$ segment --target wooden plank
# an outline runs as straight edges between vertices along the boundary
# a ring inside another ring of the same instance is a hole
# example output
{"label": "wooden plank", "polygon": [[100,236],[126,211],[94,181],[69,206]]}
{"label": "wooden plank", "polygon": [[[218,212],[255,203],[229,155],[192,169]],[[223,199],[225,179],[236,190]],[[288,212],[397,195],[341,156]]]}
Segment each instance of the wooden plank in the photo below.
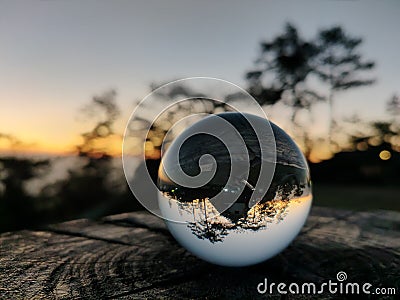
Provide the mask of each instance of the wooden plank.
{"label": "wooden plank", "polygon": [[[99,221],[79,220],[49,226],[41,230],[27,230],[0,234],[0,299],[120,299],[165,298],[169,299],[184,298],[251,298],[266,297],[258,294],[256,286],[265,279],[278,282],[312,282],[319,283],[330,279],[335,280],[337,272],[345,271],[352,282],[369,282],[378,287],[397,287],[400,294],[400,213],[386,211],[364,212],[351,212],[315,207],[300,235],[285,251],[268,261],[258,265],[244,268],[224,268],[201,261],[180,247],[169,234],[162,220],[145,212],[130,213],[107,217]],[[303,298],[314,298],[305,294]],[[329,300],[330,295],[324,297]]]}

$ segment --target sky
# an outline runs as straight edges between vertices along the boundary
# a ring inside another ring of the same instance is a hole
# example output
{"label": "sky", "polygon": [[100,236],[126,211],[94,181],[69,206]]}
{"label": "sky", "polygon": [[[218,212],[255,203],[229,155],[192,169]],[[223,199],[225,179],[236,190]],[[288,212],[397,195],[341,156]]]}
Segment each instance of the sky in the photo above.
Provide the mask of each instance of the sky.
{"label": "sky", "polygon": [[142,99],[150,92],[149,85],[153,82],[164,82],[186,77],[201,76],[222,78],[245,88],[244,71],[251,69],[259,51],[259,41],[271,38],[282,31],[286,21],[292,22],[305,37],[313,37],[318,29],[340,24],[351,34],[365,38],[361,50],[366,58],[375,60],[377,65],[372,74],[378,80],[375,85],[354,90],[338,95],[335,105],[336,115],[348,116],[356,113],[366,120],[385,118],[385,103],[398,89],[400,62],[398,58],[398,49],[400,44],[399,25],[400,2],[396,0],[374,1],[339,0],[293,1],[154,1],[49,1],[0,1],[0,132],[17,136],[34,150],[46,152],[68,152],[80,141],[79,134],[85,130],[85,124],[79,116],[81,108],[94,96],[114,87],[118,93],[118,101],[123,113],[116,126],[122,131],[134,107],[135,101]]}

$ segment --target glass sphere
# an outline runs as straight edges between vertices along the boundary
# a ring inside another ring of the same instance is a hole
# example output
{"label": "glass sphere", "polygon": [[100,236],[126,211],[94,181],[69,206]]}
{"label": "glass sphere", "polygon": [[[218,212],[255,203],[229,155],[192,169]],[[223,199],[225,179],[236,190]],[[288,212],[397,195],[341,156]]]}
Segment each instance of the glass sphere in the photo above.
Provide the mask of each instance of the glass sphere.
{"label": "glass sphere", "polygon": [[163,154],[158,175],[159,207],[170,231],[177,241],[190,252],[203,259],[212,263],[228,266],[244,266],[259,263],[270,258],[286,248],[297,235],[304,224],[310,210],[312,199],[310,175],[306,160],[294,141],[279,127],[265,119],[250,114],[234,113],[224,113],[216,115],[211,115],[195,123],[180,134]]}

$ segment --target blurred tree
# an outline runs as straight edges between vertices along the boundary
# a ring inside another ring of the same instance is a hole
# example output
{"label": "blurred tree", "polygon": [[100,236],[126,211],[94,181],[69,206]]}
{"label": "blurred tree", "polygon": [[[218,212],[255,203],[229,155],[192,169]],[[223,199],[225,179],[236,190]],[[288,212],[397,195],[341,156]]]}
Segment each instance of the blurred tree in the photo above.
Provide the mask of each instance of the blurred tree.
{"label": "blurred tree", "polygon": [[[114,135],[116,135],[113,129],[113,125],[121,113],[116,102],[116,96],[117,94],[115,90],[110,90],[100,95],[94,96],[90,104],[84,107],[84,113],[87,117],[96,119],[96,123],[92,129],[88,132],[81,134],[83,139],[83,143],[77,146],[79,156],[86,157],[92,157],[97,158],[109,156],[110,149],[107,148],[107,140]],[[119,133],[118,137],[122,137]]]}
{"label": "blurred tree", "polygon": [[8,157],[2,157],[0,160],[0,231],[15,230],[38,224],[40,221],[40,213],[41,207],[39,207],[36,199],[28,193],[25,187],[26,182],[33,178],[37,178],[43,176],[48,172],[50,164],[49,160],[35,160],[26,158]]}
{"label": "blurred tree", "polygon": [[393,122],[389,121],[375,121],[371,122],[363,121],[357,118],[352,119],[348,122],[363,130],[354,131],[348,134],[350,148],[351,150],[366,151],[372,149],[370,148],[385,146],[389,148],[398,152],[400,151],[400,138],[398,129]]}
{"label": "blurred tree", "polygon": [[328,84],[329,93],[327,98],[330,110],[329,136],[332,143],[332,135],[335,124],[334,111],[334,96],[337,92],[363,86],[374,84],[374,79],[367,79],[362,77],[363,73],[374,68],[375,64],[372,60],[367,61],[363,60],[362,56],[358,49],[362,43],[362,39],[357,37],[353,37],[348,34],[339,26],[335,26],[331,28],[320,30],[314,43],[318,49],[317,54],[313,63],[313,70],[324,83]]}
{"label": "blurred tree", "polygon": [[256,61],[256,68],[245,75],[248,82],[248,89],[250,93],[258,101],[260,105],[272,105],[283,99],[286,93],[286,101],[289,106],[293,107],[292,122],[295,123],[298,111],[305,108],[309,109],[314,102],[319,101],[324,99],[317,92],[306,87],[305,83],[308,76],[313,70],[312,60],[317,56],[318,48],[311,42],[304,40],[299,34],[294,25],[287,23],[284,32],[279,35],[270,41],[265,41],[261,43],[261,52]]}
{"label": "blurred tree", "polygon": [[95,218],[109,214],[133,210],[137,210],[140,206],[132,197],[127,187],[122,170],[116,163],[114,155],[120,153],[113,153],[114,137],[121,141],[122,135],[115,132],[113,127],[120,113],[116,100],[116,90],[110,90],[98,95],[94,96],[89,104],[85,106],[83,110],[84,116],[93,122],[92,128],[81,135],[83,139],[82,143],[76,147],[79,158],[74,168],[70,169],[68,178],[60,180],[43,188],[41,196],[59,204],[53,211],[53,218],[57,220],[81,217]]}
{"label": "blurred tree", "polygon": [[400,126],[398,117],[400,112],[400,104],[399,97],[395,94],[387,101],[387,111],[393,118],[380,121],[374,121],[370,122],[366,121],[363,122],[360,118],[355,118],[352,120],[348,120],[359,130],[357,131],[353,130],[353,133],[349,135],[350,144],[354,145],[354,148],[358,150],[368,150],[371,146],[374,147],[385,144],[394,151],[400,152]]}
{"label": "blurred tree", "polygon": [[[46,175],[49,171],[50,163],[49,159],[35,159],[7,156],[0,156],[0,232],[10,230],[14,230],[23,228],[37,224],[39,219],[37,215],[41,209],[38,205],[38,201],[27,192],[26,183],[33,178],[39,178]],[[8,144],[10,150],[12,151],[25,144],[15,136],[8,134],[0,133],[0,141],[5,141],[6,146]]]}
{"label": "blurred tree", "polygon": [[[375,64],[371,61],[363,61],[358,49],[362,42],[362,39],[349,36],[341,27],[337,26],[331,28],[320,30],[315,38],[307,40],[300,36],[294,24],[287,23],[284,32],[272,39],[261,43],[261,52],[255,62],[255,68],[246,73],[249,91],[261,105],[273,105],[282,101],[293,109],[291,120],[295,128],[300,129],[296,116],[300,110],[311,111],[312,106],[319,101],[328,101],[330,108],[330,115],[329,136],[332,143],[331,135],[333,126],[333,102],[335,93],[353,88],[372,84],[374,80],[361,78],[362,73],[372,69]],[[311,152],[312,140],[303,127],[303,132],[298,134],[297,138],[302,138],[306,154]],[[320,91],[323,84],[328,85],[328,93],[324,94]],[[316,86],[311,87],[311,78],[319,79]]]}
{"label": "blurred tree", "polygon": [[394,94],[389,100],[387,104],[387,109],[388,113],[395,117],[399,117],[400,115],[400,97],[396,94]]}
{"label": "blurred tree", "polygon": [[82,134],[83,142],[77,146],[78,154],[84,161],[83,167],[70,171],[70,177],[68,182],[61,183],[61,190],[63,191],[64,203],[68,203],[69,209],[73,213],[91,217],[97,217],[107,214],[130,210],[137,210],[138,206],[136,201],[133,200],[129,192],[121,169],[117,169],[114,163],[114,156],[120,153],[113,153],[112,145],[115,144],[113,139],[122,140],[122,134],[114,132],[114,124],[120,114],[120,110],[117,104],[116,98],[117,94],[115,90],[110,90],[98,95],[94,96],[89,104],[85,106],[83,112],[87,118],[96,120],[91,130]]}

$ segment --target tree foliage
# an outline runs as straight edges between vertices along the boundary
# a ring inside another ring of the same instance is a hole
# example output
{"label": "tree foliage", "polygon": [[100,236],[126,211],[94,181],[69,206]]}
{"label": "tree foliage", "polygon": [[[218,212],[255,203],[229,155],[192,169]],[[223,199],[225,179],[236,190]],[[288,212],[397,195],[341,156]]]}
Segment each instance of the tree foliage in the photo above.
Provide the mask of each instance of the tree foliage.
{"label": "tree foliage", "polygon": [[283,33],[279,35],[270,41],[261,42],[261,52],[256,62],[256,69],[247,73],[246,77],[249,83],[249,91],[257,100],[262,105],[274,104],[281,100],[285,91],[289,92],[292,98],[290,105],[296,108],[310,107],[311,103],[316,100],[321,100],[320,96],[314,91],[304,88],[301,84],[305,82],[312,69],[312,58],[317,54],[317,49],[315,45],[303,39],[293,25],[287,24]]}
{"label": "tree foliage", "polygon": [[330,85],[331,91],[338,91],[366,85],[372,84],[375,80],[363,78],[363,72],[373,69],[376,64],[370,60],[363,60],[362,55],[358,49],[361,45],[363,40],[357,37],[353,37],[348,34],[339,25],[331,28],[320,30],[314,43],[318,49],[315,61],[314,71],[322,80]]}
{"label": "tree foliage", "polygon": [[[254,69],[246,73],[249,91],[261,105],[273,105],[282,101],[293,109],[292,122],[297,125],[296,116],[300,110],[310,111],[313,105],[319,101],[328,101],[330,108],[330,134],[334,125],[333,106],[334,93],[372,84],[374,80],[364,76],[367,72],[373,69],[375,65],[374,61],[364,59],[359,49],[363,42],[362,38],[350,36],[342,27],[338,26],[319,30],[314,38],[304,39],[293,24],[288,23],[282,33],[271,39],[261,43],[260,52],[256,61]],[[328,90],[324,92],[320,90]]]}
{"label": "tree foliage", "polygon": [[115,134],[113,126],[120,114],[120,111],[116,102],[116,96],[117,94],[115,90],[109,90],[100,95],[93,96],[91,103],[84,108],[84,113],[87,117],[96,119],[96,123],[90,131],[81,134],[83,140],[82,144],[78,145],[77,149],[79,156],[88,157],[101,157],[109,155],[107,147],[107,139]]}
{"label": "tree foliage", "polygon": [[396,117],[400,116],[400,97],[396,94],[394,94],[389,100],[387,103],[387,109],[388,113],[395,117]]}

